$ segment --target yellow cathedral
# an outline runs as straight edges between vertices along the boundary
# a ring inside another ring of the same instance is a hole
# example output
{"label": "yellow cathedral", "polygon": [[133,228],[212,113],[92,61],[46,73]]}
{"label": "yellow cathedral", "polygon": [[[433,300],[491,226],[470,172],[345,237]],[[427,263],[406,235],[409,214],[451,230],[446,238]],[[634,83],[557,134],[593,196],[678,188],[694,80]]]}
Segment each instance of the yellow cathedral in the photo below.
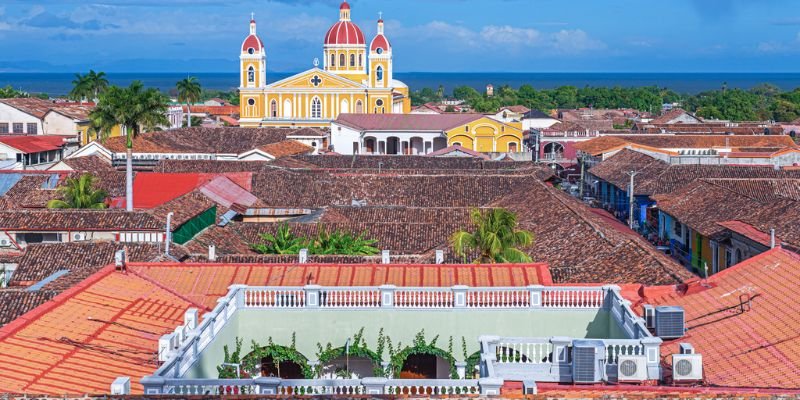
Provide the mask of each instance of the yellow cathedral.
{"label": "yellow cathedral", "polygon": [[243,42],[240,58],[240,126],[247,127],[329,127],[331,122],[341,113],[410,113],[409,89],[407,85],[393,78],[392,48],[384,32],[384,24],[381,17],[377,23],[377,33],[370,43],[368,53],[363,32],[351,19],[351,6],[345,1],[341,4],[339,20],[327,32],[324,39],[322,68],[319,68],[319,61],[314,59],[314,68],[270,84],[266,80],[266,53],[264,43],[257,34],[255,20],[251,16],[249,36]]}

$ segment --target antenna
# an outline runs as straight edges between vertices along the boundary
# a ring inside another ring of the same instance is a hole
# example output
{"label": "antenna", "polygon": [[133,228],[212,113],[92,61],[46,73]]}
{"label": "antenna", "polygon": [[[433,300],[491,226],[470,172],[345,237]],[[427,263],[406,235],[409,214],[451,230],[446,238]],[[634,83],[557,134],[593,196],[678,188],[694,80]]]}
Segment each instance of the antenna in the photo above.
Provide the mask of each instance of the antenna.
{"label": "antenna", "polygon": [[254,12],[251,12],[251,21],[254,20]]}

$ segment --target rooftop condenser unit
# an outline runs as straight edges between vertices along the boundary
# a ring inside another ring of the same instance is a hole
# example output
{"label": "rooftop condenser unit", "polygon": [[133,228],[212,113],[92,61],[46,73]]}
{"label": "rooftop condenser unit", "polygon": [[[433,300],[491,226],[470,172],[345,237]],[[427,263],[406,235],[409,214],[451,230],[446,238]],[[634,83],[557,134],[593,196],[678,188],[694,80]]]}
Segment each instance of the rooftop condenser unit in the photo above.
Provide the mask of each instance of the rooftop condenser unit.
{"label": "rooftop condenser unit", "polygon": [[685,317],[684,308],[677,306],[660,306],[655,308],[655,336],[666,339],[676,339],[684,336],[685,332]]}
{"label": "rooftop condenser unit", "polygon": [[605,356],[605,346],[602,340],[573,340],[572,361],[573,382],[578,383],[595,383],[599,382],[603,379],[603,375]]}

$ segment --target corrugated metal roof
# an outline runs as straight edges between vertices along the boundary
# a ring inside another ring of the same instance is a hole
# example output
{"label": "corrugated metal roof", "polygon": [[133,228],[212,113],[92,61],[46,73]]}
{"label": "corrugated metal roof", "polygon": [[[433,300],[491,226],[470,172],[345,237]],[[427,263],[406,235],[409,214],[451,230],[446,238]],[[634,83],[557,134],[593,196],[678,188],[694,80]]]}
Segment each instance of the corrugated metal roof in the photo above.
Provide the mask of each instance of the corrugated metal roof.
{"label": "corrugated metal roof", "polygon": [[11,173],[9,174],[0,174],[0,196],[4,195],[21,179],[23,175],[18,173]]}

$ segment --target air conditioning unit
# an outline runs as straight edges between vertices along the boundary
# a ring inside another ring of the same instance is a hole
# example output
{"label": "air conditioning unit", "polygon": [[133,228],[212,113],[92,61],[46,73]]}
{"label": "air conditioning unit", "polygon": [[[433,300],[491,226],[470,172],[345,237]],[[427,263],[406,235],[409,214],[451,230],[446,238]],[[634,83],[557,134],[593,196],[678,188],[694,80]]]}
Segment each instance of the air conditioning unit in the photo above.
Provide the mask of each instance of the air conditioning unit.
{"label": "air conditioning unit", "polygon": [[660,306],[655,308],[655,336],[665,339],[673,339],[683,337],[685,333],[685,317],[684,308],[677,306]]}
{"label": "air conditioning unit", "polygon": [[703,380],[703,371],[702,354],[673,354],[672,359],[673,381],[677,382],[698,381]]}
{"label": "air conditioning unit", "polygon": [[646,327],[649,329],[653,329],[655,326],[655,306],[644,304],[643,307],[643,311]]}
{"label": "air conditioning unit", "polygon": [[1,240],[0,238],[0,247],[10,247],[12,244],[10,240],[6,238],[2,238]]}
{"label": "air conditioning unit", "polygon": [[605,353],[606,349],[602,340],[574,340],[572,350],[572,360],[573,383],[599,383],[603,378],[604,362],[606,357]]}
{"label": "air conditioning unit", "polygon": [[647,360],[646,356],[640,355],[619,355],[617,362],[618,381],[622,382],[629,381],[642,381],[647,380]]}
{"label": "air conditioning unit", "polygon": [[86,240],[86,234],[80,233],[75,233],[73,237],[74,241],[82,241]]}

